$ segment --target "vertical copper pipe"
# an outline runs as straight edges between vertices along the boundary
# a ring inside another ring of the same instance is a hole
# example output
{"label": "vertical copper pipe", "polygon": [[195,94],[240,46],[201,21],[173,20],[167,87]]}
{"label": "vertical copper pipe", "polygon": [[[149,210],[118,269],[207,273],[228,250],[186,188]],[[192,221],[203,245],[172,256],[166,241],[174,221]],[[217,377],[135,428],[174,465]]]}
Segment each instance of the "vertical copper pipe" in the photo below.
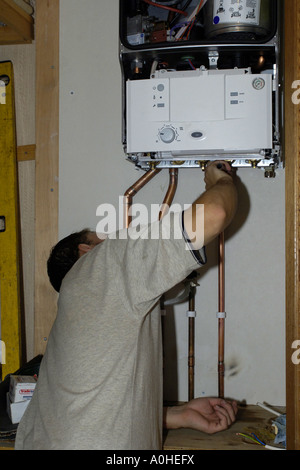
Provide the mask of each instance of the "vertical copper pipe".
{"label": "vertical copper pipe", "polygon": [[162,205],[159,215],[159,220],[160,220],[165,216],[168,211],[169,208],[172,203],[177,189],[178,175],[178,169],[176,168],[172,168],[170,169],[169,170],[169,186]]}
{"label": "vertical copper pipe", "polygon": [[219,397],[224,398],[224,357],[225,337],[224,339],[225,331],[225,269],[225,252],[224,231],[219,236],[219,268],[218,266],[219,280],[218,282],[219,286],[219,302],[218,309],[219,307],[218,320],[218,389]]}
{"label": "vertical copper pipe", "polygon": [[130,209],[132,205],[133,198],[137,193],[139,191],[151,180],[162,170],[159,169],[152,169],[148,171],[129,188],[128,188],[124,194],[124,219],[125,227],[128,228],[131,222]]}
{"label": "vertical copper pipe", "polygon": [[[189,316],[188,321],[188,333],[189,337],[188,339],[189,343],[188,352],[188,393],[189,401],[194,399],[194,377],[195,355],[195,316]],[[189,301],[189,312],[195,312],[195,295],[196,289],[195,285],[192,280],[190,284]]]}
{"label": "vertical copper pipe", "polygon": [[[188,319],[188,395],[190,401],[194,398],[194,377],[195,355],[195,316],[191,316],[195,313],[195,301],[196,285],[193,280],[190,281],[189,304],[189,309],[190,315]],[[166,214],[174,198],[175,193],[177,188],[178,178],[178,169],[174,168],[169,170],[169,185],[161,210],[159,214],[159,220],[161,220]],[[162,325],[164,325],[164,322],[162,318]],[[163,306],[163,298],[161,304]]]}
{"label": "vertical copper pipe", "polygon": [[[177,189],[178,175],[178,169],[169,169],[169,185],[159,213],[159,221],[165,216],[168,211],[170,206],[172,203]],[[162,342],[164,346],[165,328],[165,318],[162,314],[161,320],[162,330]],[[163,295],[160,300],[160,307],[162,312],[165,312],[164,299],[165,301],[165,295]],[[164,357],[164,350],[163,355]]]}

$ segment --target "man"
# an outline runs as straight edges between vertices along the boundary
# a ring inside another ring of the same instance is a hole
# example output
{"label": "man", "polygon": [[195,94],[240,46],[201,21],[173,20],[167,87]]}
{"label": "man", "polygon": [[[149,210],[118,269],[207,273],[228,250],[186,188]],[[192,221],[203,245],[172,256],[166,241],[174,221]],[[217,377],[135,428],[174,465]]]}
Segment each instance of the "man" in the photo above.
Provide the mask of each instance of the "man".
{"label": "man", "polygon": [[[172,429],[188,427],[212,433],[226,429],[235,419],[237,411],[236,403],[210,398],[196,399],[184,405],[163,410],[162,399],[162,373],[160,296],[205,263],[205,246],[229,225],[235,214],[237,203],[236,189],[229,164],[212,163],[205,170],[206,190],[187,211],[163,219],[141,229],[139,237],[131,236],[130,230],[121,232],[119,237],[109,236],[101,242],[92,231],[75,234],[60,242],[53,250],[48,262],[48,270],[51,282],[59,292],[58,313],[49,338],[47,349],[42,362],[37,386],[33,397],[19,425],[15,449],[88,449],[159,450],[162,446],[162,425]],[[200,215],[204,203],[204,231]],[[160,237],[150,237],[153,229]]]}

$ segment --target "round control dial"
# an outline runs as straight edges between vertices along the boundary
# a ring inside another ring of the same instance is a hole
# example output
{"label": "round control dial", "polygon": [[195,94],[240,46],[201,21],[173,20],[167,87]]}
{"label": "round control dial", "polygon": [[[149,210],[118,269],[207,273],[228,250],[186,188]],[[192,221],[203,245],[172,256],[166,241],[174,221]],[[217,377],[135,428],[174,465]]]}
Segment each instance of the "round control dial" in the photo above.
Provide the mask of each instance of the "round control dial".
{"label": "round control dial", "polygon": [[254,79],[252,83],[254,89],[259,90],[263,89],[265,85],[265,80],[263,79],[264,78],[258,77]]}
{"label": "round control dial", "polygon": [[159,132],[160,139],[165,143],[167,144],[171,143],[175,140],[176,136],[176,132],[174,128],[170,127],[163,127]]}

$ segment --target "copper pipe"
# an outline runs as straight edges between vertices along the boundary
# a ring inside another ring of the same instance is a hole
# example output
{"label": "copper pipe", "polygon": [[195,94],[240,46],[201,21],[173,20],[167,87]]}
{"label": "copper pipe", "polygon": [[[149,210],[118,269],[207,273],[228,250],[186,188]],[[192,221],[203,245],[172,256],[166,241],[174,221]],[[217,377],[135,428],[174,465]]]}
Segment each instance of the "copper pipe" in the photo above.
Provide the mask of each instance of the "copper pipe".
{"label": "copper pipe", "polygon": [[172,203],[177,189],[178,177],[178,169],[176,168],[173,168],[169,169],[169,186],[162,205],[159,215],[159,220],[160,220],[165,216],[169,209]]}
{"label": "copper pipe", "polygon": [[[169,169],[169,185],[159,213],[159,221],[165,216],[169,209],[172,203],[177,189],[178,175],[178,169]],[[162,332],[162,341],[164,345],[165,329],[165,319],[163,314],[161,318]],[[162,295],[160,302],[160,307],[162,312],[165,312],[165,304],[164,306],[165,295]],[[163,359],[164,357],[164,349],[163,351]]]}
{"label": "copper pipe", "polygon": [[125,228],[128,228],[131,222],[130,209],[132,205],[133,197],[151,180],[162,170],[159,169],[153,169],[149,170],[129,188],[128,188],[124,194],[124,218]]}
{"label": "copper pipe", "polygon": [[218,322],[218,392],[220,398],[224,398],[224,373],[225,369],[224,364],[225,330],[225,252],[224,231],[219,236],[219,261],[218,272],[219,278],[218,282],[219,286],[219,302],[218,309],[219,307]]}
{"label": "copper pipe", "polygon": [[[188,331],[188,392],[189,400],[192,400],[194,397],[194,377],[195,355],[195,315],[195,303],[196,283],[192,280],[190,280],[189,306]],[[162,205],[159,215],[159,221],[166,215],[173,200],[176,192],[178,180],[178,169],[172,167],[169,171],[169,186]],[[164,309],[163,302],[163,297],[161,303],[161,308]],[[163,332],[164,330],[164,321],[162,320]]]}
{"label": "copper pipe", "polygon": [[[188,349],[188,393],[189,401],[194,399],[194,377],[195,355],[195,346],[194,348],[195,340],[195,316],[193,316],[189,316],[188,321],[188,340],[189,344]],[[190,282],[189,305],[189,311],[191,315],[195,312],[195,299],[196,287],[193,281]]]}

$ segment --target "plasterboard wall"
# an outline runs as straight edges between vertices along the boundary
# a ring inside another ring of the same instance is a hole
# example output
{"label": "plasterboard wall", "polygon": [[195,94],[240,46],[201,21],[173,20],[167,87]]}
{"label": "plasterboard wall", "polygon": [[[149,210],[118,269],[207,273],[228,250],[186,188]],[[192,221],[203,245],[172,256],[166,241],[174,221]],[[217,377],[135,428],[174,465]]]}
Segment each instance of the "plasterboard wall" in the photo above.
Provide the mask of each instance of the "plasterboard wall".
{"label": "plasterboard wall", "polygon": [[[69,233],[87,226],[95,230],[99,219],[95,212],[101,203],[111,203],[119,210],[119,199],[127,188],[142,175],[131,164],[125,161],[121,143],[121,71],[119,62],[118,23],[118,0],[108,2],[71,0],[61,0],[60,49],[60,123],[59,232],[60,239]],[[266,180],[262,171],[249,169],[238,171],[240,200],[238,216],[226,233],[226,295],[225,300],[227,316],[225,330],[225,395],[252,404],[262,400],[277,405],[285,405],[285,308],[284,171],[278,171],[275,180]],[[208,264],[199,273],[199,285],[197,292],[195,390],[196,396],[217,395],[217,324],[216,313],[218,308],[217,259],[217,244],[213,243],[207,248]],[[165,398],[171,400],[187,400],[187,304],[181,304],[168,310],[166,326]],[[178,189],[174,203],[189,204],[204,190],[202,170],[184,170],[179,172]],[[161,172],[134,200],[148,205],[162,202],[168,186],[168,172]],[[181,292],[180,286],[169,295]]]}

